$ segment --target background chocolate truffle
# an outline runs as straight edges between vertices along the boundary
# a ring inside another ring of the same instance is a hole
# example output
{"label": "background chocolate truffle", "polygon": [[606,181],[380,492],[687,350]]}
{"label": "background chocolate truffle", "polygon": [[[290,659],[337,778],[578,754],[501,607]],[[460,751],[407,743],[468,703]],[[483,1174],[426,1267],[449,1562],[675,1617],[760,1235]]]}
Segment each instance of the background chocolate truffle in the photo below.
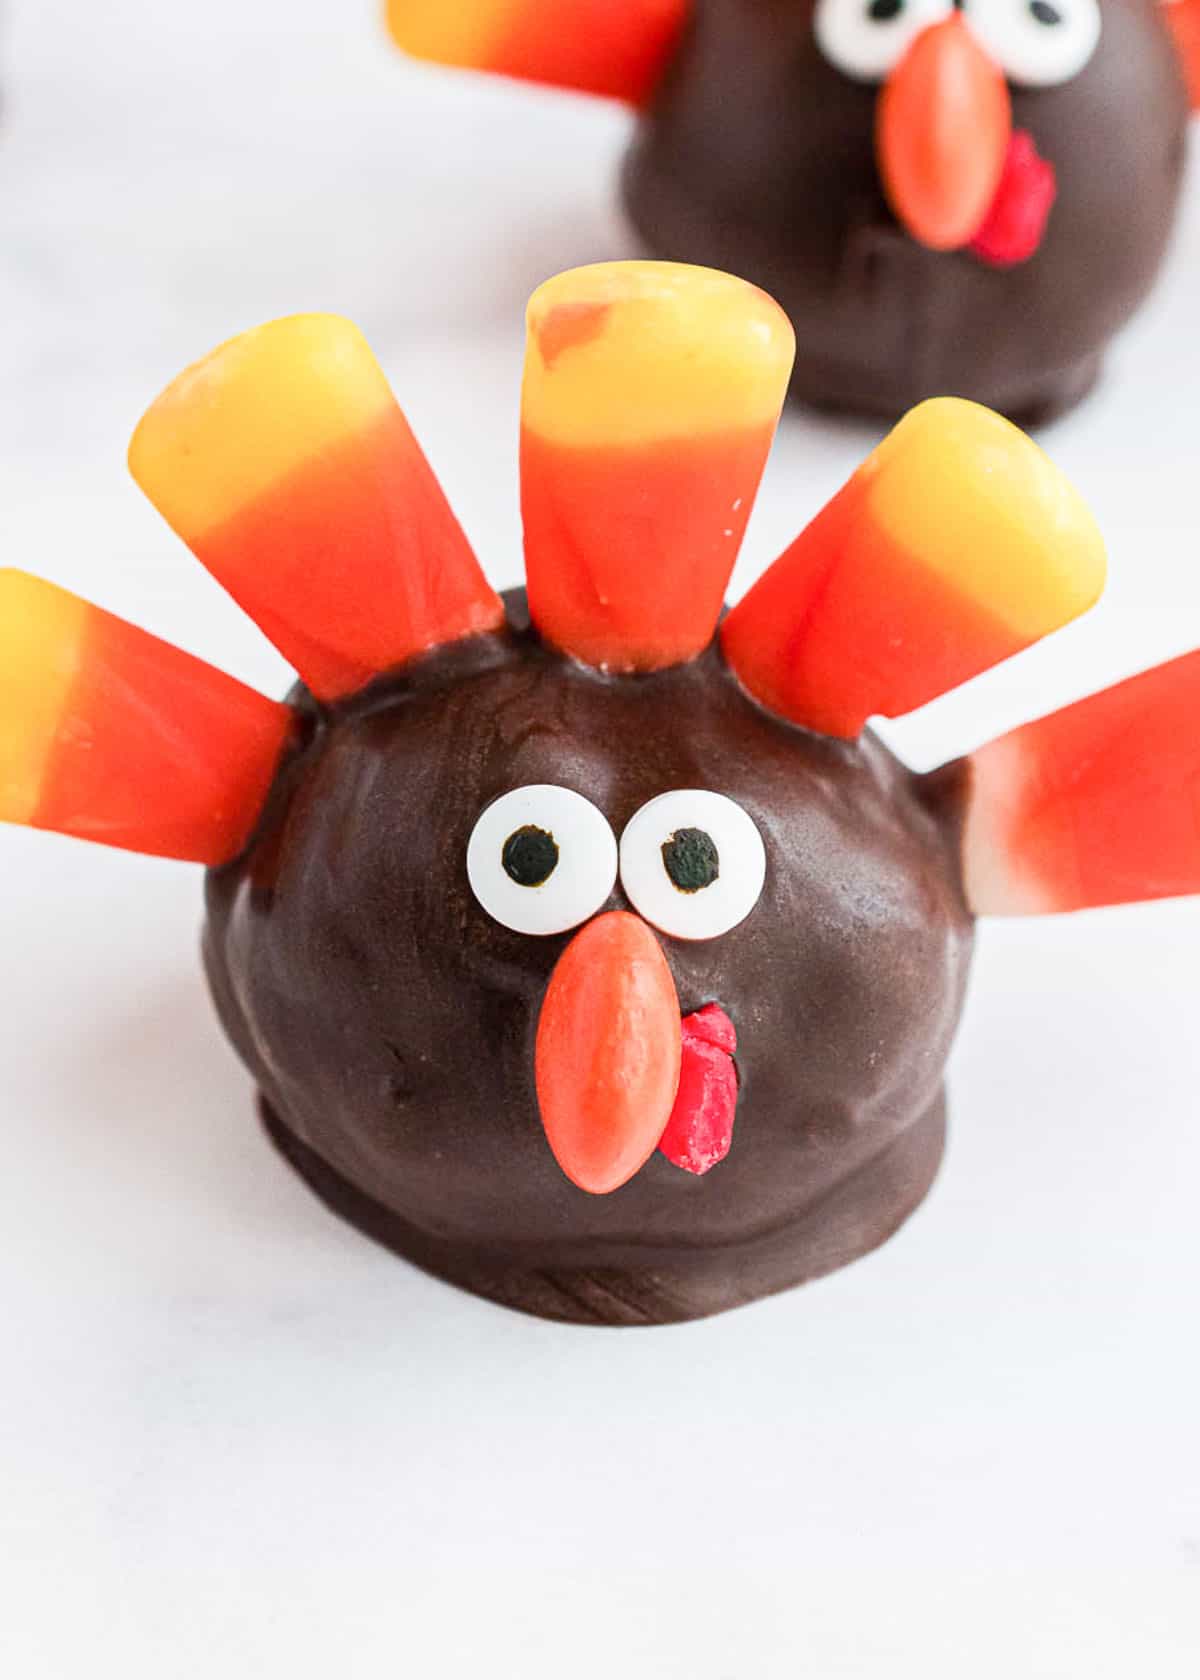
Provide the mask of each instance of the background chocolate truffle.
{"label": "background chocolate truffle", "polygon": [[[1160,267],[1174,223],[1184,161],[1188,106],[1185,65],[1200,88],[1194,0],[950,0],[621,0],[593,11],[587,4],[525,0],[510,9],[506,28],[464,19],[430,0],[389,0],[389,19],[398,43],[421,56],[625,99],[641,110],[622,179],[633,225],[651,254],[742,273],[776,296],[794,322],[799,342],[792,394],[815,405],[895,417],[924,397],[952,393],[982,402],[1028,424],[1046,419],[1076,403],[1094,383],[1108,343],[1145,297]],[[932,192],[960,200],[914,218],[904,177],[915,172]]]}

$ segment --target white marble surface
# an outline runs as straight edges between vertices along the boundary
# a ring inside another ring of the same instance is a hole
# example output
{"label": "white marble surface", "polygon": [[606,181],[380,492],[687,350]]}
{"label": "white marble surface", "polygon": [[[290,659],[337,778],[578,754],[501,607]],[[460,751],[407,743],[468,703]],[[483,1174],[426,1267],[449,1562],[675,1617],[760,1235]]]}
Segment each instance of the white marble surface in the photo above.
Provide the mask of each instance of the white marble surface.
{"label": "white marble surface", "polygon": [[[923,1212],[887,1250],[826,1283],[706,1325],[611,1335],[531,1323],[452,1292],[376,1251],[324,1213],[271,1154],[254,1124],[249,1086],[210,1018],[195,959],[199,879],[187,869],[0,831],[0,1062],[5,1168],[0,1186],[0,1667],[27,1680],[83,1676],[629,1676],[668,1680],[963,1676],[1032,1680],[1185,1680],[1200,1660],[1200,1474],[1196,1449],[1200,1036],[1196,1029],[1200,906],[1171,905],[984,930],[972,999],[952,1070],[957,1122],[944,1176]],[[498,583],[519,576],[514,427],[524,294],[550,270],[620,250],[609,189],[626,122],[613,110],[406,68],[380,39],[372,0],[8,1],[0,156],[0,522],[3,558],[71,585],[263,685],[281,686],[283,667],[159,522],[124,475],[124,443],[142,407],[172,373],[225,335],[274,314],[316,306],[351,313],[371,336]],[[1200,526],[1196,494],[1200,176],[1196,177],[1171,271],[1092,404],[1045,439],[1094,500],[1112,543],[1109,601],[1069,634],[891,732],[913,761],[928,764],[1053,704],[1200,641]],[[744,578],[764,563],[866,449],[868,430],[789,419],[749,539]]]}

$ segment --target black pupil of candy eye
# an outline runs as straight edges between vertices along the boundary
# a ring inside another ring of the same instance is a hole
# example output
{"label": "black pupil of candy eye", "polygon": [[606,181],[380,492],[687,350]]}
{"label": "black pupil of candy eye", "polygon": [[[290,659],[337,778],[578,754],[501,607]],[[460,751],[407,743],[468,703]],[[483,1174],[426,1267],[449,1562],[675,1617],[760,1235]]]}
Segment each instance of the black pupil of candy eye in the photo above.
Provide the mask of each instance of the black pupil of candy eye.
{"label": "black pupil of candy eye", "polygon": [[713,884],[719,878],[720,864],[718,849],[709,834],[696,828],[684,828],[675,831],[662,846],[662,856],[667,875],[678,890],[685,893],[695,893]]}
{"label": "black pupil of candy eye", "polygon": [[897,17],[904,9],[905,0],[871,0],[867,10],[867,16],[874,22],[888,22]]}
{"label": "black pupil of candy eye", "polygon": [[553,873],[559,861],[559,848],[552,834],[534,825],[526,825],[512,833],[505,842],[502,853],[502,865],[508,877],[520,886],[532,888],[542,885]]}
{"label": "black pupil of candy eye", "polygon": [[1062,13],[1048,0],[1030,0],[1029,11],[1036,21],[1046,26],[1051,27],[1059,25],[1062,21]]}

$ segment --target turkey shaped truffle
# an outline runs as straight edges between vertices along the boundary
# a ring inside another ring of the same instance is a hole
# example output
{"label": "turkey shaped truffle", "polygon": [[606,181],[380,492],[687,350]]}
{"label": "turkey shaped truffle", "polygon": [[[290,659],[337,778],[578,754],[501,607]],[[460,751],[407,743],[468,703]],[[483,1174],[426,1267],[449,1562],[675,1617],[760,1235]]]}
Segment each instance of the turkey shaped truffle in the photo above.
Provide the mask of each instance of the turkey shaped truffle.
{"label": "turkey shaped truffle", "polygon": [[303,685],[281,706],[60,590],[16,572],[0,573],[0,817],[209,865],[206,964],[222,1022],[258,1084],[271,1137],[328,1204],[403,1255],[484,1296],[557,1319],[646,1324],[710,1314],[829,1271],[881,1243],[925,1195],[943,1150],[943,1071],[968,975],[974,914],[1046,912],[1200,890],[1197,802],[1200,655],[1183,659],[1024,729],[928,777],[912,774],[863,726],[870,715],[907,712],[1076,617],[1102,589],[1104,551],[1087,509],[1043,453],[1000,416],[956,399],[929,402],[906,418],[730,613],[721,604],[789,380],[792,334],[778,306],[744,281],[674,265],[618,263],[559,276],[533,297],[522,411],[522,485],[528,600],[492,592],[363,339],[337,317],[297,316],[235,338],[170,386],[141,421],[130,452],[134,475],[179,534],[295,665]]}
{"label": "turkey shaped truffle", "polygon": [[972,398],[1031,425],[1073,405],[1094,383],[1107,343],[1142,301],[1157,273],[1173,226],[1185,154],[1187,98],[1179,51],[1200,85],[1200,0],[782,0],[393,0],[388,14],[395,39],[413,54],[624,99],[642,114],[623,180],[633,224],[653,255],[733,270],[768,289],[790,314],[799,341],[792,393],[813,405],[896,416],[925,397],[949,394]]}

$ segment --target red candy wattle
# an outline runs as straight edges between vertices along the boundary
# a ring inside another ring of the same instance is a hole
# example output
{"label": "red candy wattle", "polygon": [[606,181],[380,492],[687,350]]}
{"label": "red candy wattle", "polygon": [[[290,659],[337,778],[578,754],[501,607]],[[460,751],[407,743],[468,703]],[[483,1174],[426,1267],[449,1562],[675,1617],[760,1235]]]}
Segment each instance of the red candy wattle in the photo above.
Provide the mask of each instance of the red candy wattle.
{"label": "red candy wattle", "polygon": [[1052,164],[1039,155],[1033,137],[1025,130],[1012,134],[997,193],[986,218],[969,245],[971,252],[982,261],[996,267],[1011,267],[1030,259],[1041,245],[1050,213],[1057,195],[1056,173]]}
{"label": "red candy wattle", "polygon": [[724,1159],[730,1150],[738,1093],[738,1079],[733,1057],[737,1047],[736,1031],[727,1014],[715,1003],[685,1018],[682,1024],[682,1053],[679,1086],[671,1117],[658,1148],[675,1166],[701,1176]]}

